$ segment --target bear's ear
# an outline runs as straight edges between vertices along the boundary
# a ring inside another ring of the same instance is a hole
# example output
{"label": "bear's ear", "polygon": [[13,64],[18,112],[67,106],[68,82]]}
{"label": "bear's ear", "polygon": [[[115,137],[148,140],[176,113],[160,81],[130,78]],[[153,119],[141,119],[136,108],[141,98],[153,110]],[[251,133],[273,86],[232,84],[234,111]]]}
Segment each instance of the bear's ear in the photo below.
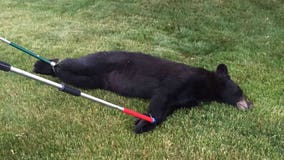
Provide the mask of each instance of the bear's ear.
{"label": "bear's ear", "polygon": [[224,76],[228,78],[230,78],[229,75],[227,67],[225,64],[220,64],[217,66],[216,73],[223,76]]}

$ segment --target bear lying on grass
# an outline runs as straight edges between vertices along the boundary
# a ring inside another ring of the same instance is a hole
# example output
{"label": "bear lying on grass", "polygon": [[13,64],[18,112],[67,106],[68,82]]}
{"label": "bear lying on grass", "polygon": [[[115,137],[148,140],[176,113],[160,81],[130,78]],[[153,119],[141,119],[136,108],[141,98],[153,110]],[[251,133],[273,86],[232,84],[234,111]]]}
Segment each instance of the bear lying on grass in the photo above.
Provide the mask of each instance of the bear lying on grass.
{"label": "bear lying on grass", "polygon": [[[230,79],[226,65],[219,64],[215,72],[205,70],[205,69],[188,66],[184,64],[172,62],[167,60],[140,53],[135,53],[123,51],[110,51],[106,52],[100,52],[75,59],[68,58],[61,61],[53,68],[50,65],[40,61],[36,62],[34,66],[34,72],[49,75],[56,76],[64,82],[80,88],[89,89],[96,89],[98,88],[112,91],[121,95],[129,97],[137,97],[151,100],[146,114],[152,116],[157,120],[154,124],[143,120],[137,120],[135,123],[135,132],[140,133],[149,131],[153,129],[162,122],[175,110],[182,107],[191,107],[199,105],[202,102],[216,101],[232,105],[240,109],[247,109],[252,107],[252,104],[246,100],[242,91],[239,86]],[[52,61],[59,62],[56,59]]]}

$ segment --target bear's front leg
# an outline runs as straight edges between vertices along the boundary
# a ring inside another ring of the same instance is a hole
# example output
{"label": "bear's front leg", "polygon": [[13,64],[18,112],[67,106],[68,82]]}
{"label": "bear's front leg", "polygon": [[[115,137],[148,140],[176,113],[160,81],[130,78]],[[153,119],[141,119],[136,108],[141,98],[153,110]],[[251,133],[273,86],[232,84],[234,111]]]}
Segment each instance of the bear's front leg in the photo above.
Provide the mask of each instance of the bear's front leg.
{"label": "bear's front leg", "polygon": [[163,95],[159,94],[161,95],[156,95],[151,98],[150,104],[148,109],[148,113],[145,115],[151,116],[157,120],[153,123],[151,123],[144,120],[138,119],[140,120],[136,120],[135,125],[135,130],[134,130],[137,134],[150,131],[154,129],[154,128],[165,120],[169,113],[171,113],[171,109],[169,105],[167,105],[168,99],[166,95]]}

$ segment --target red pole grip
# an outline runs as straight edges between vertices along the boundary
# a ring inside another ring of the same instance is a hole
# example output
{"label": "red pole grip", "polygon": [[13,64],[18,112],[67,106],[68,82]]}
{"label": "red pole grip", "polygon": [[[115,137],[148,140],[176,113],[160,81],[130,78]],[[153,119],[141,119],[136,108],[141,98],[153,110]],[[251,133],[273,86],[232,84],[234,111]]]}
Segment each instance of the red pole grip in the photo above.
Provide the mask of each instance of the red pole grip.
{"label": "red pole grip", "polygon": [[154,123],[155,121],[156,120],[152,117],[147,116],[143,114],[137,112],[129,109],[128,108],[124,108],[123,111],[125,113],[131,115],[140,119],[142,119],[151,123]]}

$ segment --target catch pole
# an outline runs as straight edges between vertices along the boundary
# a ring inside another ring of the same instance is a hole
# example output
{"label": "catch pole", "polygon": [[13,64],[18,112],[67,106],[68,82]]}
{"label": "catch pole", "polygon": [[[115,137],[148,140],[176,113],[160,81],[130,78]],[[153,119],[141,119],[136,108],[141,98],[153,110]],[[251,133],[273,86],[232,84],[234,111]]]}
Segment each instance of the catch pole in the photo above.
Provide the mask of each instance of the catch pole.
{"label": "catch pole", "polygon": [[127,108],[116,105],[106,101],[92,96],[82,92],[79,90],[70,86],[64,84],[60,84],[52,81],[33,74],[17,68],[12,66],[9,64],[5,62],[0,61],[0,70],[8,72],[10,71],[15,73],[41,82],[51,86],[57,88],[61,91],[72,95],[75,96],[80,96],[93,101],[98,102],[107,106],[111,108],[114,108],[119,110],[122,111],[122,112],[140,119],[142,119],[151,123],[154,123],[155,121],[156,120],[152,117],[150,117],[132,110]]}

